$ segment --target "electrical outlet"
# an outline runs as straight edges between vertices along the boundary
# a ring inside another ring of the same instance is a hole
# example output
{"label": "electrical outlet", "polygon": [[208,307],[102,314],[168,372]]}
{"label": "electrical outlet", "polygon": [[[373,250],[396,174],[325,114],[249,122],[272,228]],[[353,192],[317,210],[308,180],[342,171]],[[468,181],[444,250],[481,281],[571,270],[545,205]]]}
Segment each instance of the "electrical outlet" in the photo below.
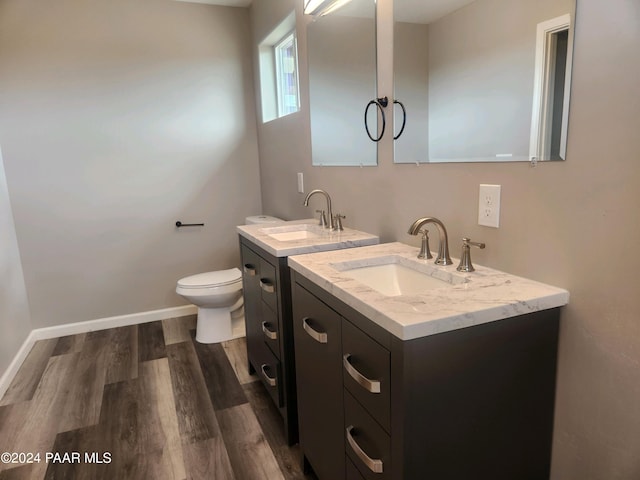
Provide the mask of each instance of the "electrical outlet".
{"label": "electrical outlet", "polygon": [[304,193],[304,186],[303,173],[299,172],[298,174],[297,172],[297,185],[298,193]]}
{"label": "electrical outlet", "polygon": [[479,193],[478,224],[480,225],[499,228],[500,204],[501,185],[496,185],[480,184]]}

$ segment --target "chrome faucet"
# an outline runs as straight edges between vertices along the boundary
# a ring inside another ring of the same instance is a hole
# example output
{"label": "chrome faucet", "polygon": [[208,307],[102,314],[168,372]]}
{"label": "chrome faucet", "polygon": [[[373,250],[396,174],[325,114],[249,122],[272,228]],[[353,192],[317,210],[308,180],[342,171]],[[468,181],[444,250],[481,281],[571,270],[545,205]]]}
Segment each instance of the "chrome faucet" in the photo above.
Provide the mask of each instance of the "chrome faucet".
{"label": "chrome faucet", "polygon": [[446,229],[443,223],[438,219],[434,217],[425,217],[417,220],[412,224],[408,231],[409,234],[416,235],[420,232],[423,226],[429,223],[435,224],[439,233],[439,243],[438,252],[435,263],[439,265],[450,265],[453,263],[449,255],[448,241],[448,237]]}
{"label": "chrome faucet", "polygon": [[327,204],[327,212],[328,220],[326,228],[331,229],[329,230],[334,230],[334,222],[331,203],[331,199],[328,193],[323,190],[319,189],[315,189],[308,193],[304,201],[304,206],[307,207],[309,202],[310,197],[317,193],[323,194],[325,196]]}

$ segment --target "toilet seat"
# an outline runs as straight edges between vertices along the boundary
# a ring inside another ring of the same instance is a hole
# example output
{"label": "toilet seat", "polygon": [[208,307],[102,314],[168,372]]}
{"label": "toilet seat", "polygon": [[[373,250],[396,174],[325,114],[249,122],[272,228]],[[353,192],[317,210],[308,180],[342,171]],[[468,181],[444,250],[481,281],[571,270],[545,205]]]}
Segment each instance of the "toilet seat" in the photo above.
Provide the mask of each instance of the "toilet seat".
{"label": "toilet seat", "polygon": [[208,272],[197,274],[183,278],[178,281],[178,287],[189,289],[207,288],[231,285],[237,283],[241,283],[242,279],[241,271],[237,268],[232,268],[232,269]]}

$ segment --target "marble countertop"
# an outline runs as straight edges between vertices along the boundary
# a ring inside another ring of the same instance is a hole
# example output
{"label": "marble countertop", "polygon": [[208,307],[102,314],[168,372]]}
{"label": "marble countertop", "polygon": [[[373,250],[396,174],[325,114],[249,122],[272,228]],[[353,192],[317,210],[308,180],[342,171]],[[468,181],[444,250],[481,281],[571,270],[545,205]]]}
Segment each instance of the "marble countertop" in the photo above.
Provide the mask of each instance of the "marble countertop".
{"label": "marble countertop", "polygon": [[[288,259],[289,267],[307,278],[326,291],[352,307],[401,340],[409,340],[565,305],[569,302],[569,291],[475,264],[476,271],[468,273],[457,272],[458,259],[454,259],[453,266],[436,266],[432,260],[416,259],[419,248],[396,242],[350,249],[293,256]],[[442,287],[431,288],[417,294],[388,296],[350,277],[344,269],[359,266],[368,266],[390,261],[429,272],[431,276],[456,280],[451,284],[443,282]]]}
{"label": "marble countertop", "polygon": [[[378,236],[345,227],[343,231],[330,231],[319,226],[317,219],[301,219],[303,220],[286,221],[268,224],[243,225],[236,228],[238,233],[271,254],[277,257],[284,257],[294,255],[378,244],[380,240]],[[291,235],[288,239],[277,239],[278,235],[286,236]],[[295,238],[298,233],[301,238]]]}

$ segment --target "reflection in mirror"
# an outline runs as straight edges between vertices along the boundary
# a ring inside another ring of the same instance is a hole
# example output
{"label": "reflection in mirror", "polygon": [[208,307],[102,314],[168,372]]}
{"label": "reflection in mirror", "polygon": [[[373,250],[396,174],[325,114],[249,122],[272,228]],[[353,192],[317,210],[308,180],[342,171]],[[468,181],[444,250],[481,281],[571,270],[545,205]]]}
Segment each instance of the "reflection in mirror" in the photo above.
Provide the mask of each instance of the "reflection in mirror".
{"label": "reflection in mirror", "polygon": [[[402,101],[407,109],[407,124],[401,137],[395,141],[394,162],[399,163],[558,160],[565,160],[575,5],[575,0],[443,0],[428,2],[417,0],[394,0],[394,73],[395,99]],[[394,125],[402,124],[401,112],[396,107]]]}
{"label": "reflection in mirror", "polygon": [[[307,27],[310,112],[312,151],[312,164],[318,166],[376,166],[377,143],[371,141],[367,135],[364,122],[365,110],[369,102],[376,97],[375,5],[374,0],[352,0],[349,4],[328,15],[319,17]],[[374,136],[377,129],[377,108],[370,108],[368,112],[368,127]]]}

